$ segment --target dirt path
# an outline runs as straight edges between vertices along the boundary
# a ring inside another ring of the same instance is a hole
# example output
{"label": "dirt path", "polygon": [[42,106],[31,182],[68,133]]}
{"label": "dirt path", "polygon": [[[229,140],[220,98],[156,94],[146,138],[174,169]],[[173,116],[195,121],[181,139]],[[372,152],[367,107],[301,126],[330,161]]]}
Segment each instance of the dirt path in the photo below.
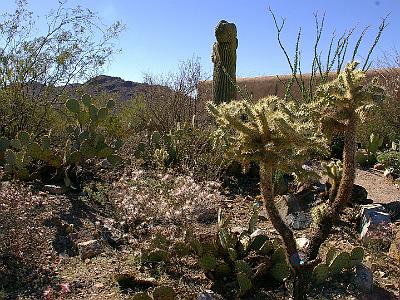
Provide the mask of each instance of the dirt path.
{"label": "dirt path", "polygon": [[356,175],[355,183],[362,186],[367,190],[368,194],[368,198],[372,200],[377,203],[386,203],[394,201],[400,201],[400,188],[383,177],[382,173],[372,169],[368,170],[362,170],[358,169]]}

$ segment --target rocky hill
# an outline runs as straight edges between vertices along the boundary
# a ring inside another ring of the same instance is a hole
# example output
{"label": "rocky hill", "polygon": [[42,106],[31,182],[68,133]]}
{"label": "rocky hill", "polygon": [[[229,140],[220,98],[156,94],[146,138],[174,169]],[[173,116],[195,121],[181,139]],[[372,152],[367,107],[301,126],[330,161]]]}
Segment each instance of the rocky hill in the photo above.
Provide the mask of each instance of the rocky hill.
{"label": "rocky hill", "polygon": [[165,90],[165,92],[172,92],[169,88],[164,86],[152,85],[145,83],[141,83],[130,81],[126,81],[119,77],[115,77],[104,75],[99,75],[90,79],[86,82],[82,84],[72,84],[67,87],[68,92],[72,94],[72,95],[79,91],[87,93],[94,97],[101,95],[108,94],[112,95],[115,100],[124,102],[138,95],[148,93],[154,89],[158,89]]}

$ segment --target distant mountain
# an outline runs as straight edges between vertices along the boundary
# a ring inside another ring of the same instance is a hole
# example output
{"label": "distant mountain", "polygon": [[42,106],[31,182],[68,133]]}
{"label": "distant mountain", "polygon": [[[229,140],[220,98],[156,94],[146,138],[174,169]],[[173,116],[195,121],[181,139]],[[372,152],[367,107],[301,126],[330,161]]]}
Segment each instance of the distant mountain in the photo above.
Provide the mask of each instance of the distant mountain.
{"label": "distant mountain", "polygon": [[89,94],[94,97],[108,93],[114,98],[114,100],[123,102],[128,100],[136,96],[141,94],[145,94],[155,90],[164,90],[166,94],[172,91],[168,87],[156,85],[150,85],[146,83],[141,83],[130,81],[126,81],[119,77],[115,77],[104,75],[100,75],[93,78],[82,84],[72,84],[66,87],[68,92],[72,95],[76,93],[76,91],[82,91]]}

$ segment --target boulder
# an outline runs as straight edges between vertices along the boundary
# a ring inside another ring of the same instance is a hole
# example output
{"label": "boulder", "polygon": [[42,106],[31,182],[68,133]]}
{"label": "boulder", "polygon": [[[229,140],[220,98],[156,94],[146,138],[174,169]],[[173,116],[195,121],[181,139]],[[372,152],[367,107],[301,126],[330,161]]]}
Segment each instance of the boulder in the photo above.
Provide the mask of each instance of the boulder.
{"label": "boulder", "polygon": [[67,188],[63,185],[44,185],[43,188],[44,191],[46,191],[51,194],[63,194],[67,192]]}
{"label": "boulder", "polygon": [[382,227],[389,224],[391,221],[390,215],[385,209],[383,205],[379,204],[370,204],[366,205],[363,205],[361,209],[361,239],[364,244],[368,244],[373,241],[376,242],[382,242]]}
{"label": "boulder", "polygon": [[361,264],[356,265],[356,271],[353,282],[356,287],[361,291],[368,293],[372,292],[373,288],[373,274],[371,270],[368,267],[361,263]]}
{"label": "boulder", "polygon": [[400,228],[397,233],[391,243],[389,250],[389,256],[390,256],[400,263]]}
{"label": "boulder", "polygon": [[102,253],[102,248],[100,242],[97,240],[89,240],[89,241],[78,243],[78,248],[80,255],[81,259],[89,259],[94,257],[101,253]]}

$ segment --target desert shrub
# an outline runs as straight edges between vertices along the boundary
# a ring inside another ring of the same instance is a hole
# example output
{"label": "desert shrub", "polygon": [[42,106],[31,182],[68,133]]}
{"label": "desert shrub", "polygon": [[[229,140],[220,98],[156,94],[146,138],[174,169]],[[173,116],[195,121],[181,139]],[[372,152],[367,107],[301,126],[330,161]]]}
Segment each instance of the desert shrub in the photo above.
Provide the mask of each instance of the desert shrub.
{"label": "desert shrub", "polygon": [[221,154],[221,149],[222,145],[211,138],[209,134],[210,129],[200,127],[193,123],[180,125],[179,122],[176,127],[168,133],[163,133],[154,131],[143,136],[143,140],[137,144],[135,151],[135,156],[141,160],[144,167],[160,169],[165,169],[169,168],[183,174],[189,174],[200,180],[211,180],[217,178],[225,168],[227,164],[227,160]]}
{"label": "desert shrub", "polygon": [[400,151],[388,150],[386,150],[378,155],[377,158],[378,162],[382,163],[385,167],[386,168],[394,168],[394,170],[398,173],[400,173]]}
{"label": "desert shrub", "polygon": [[199,58],[192,58],[188,60],[181,62],[178,73],[162,74],[158,76],[150,74],[145,74],[143,82],[149,85],[145,92],[140,96],[135,98],[128,102],[124,109],[127,110],[123,118],[126,125],[130,124],[131,129],[146,129],[150,131],[168,132],[175,127],[177,123],[191,123],[193,119],[198,117],[199,110],[198,108],[197,89],[198,83],[202,77],[202,73]]}
{"label": "desert shrub", "polygon": [[41,35],[32,35],[40,26],[31,13],[27,10],[25,1],[18,1],[15,12],[3,14],[0,18],[0,33],[1,39],[0,46],[2,50],[0,56],[1,65],[0,72],[0,116],[2,120],[0,127],[0,134],[12,138],[21,130],[25,130],[38,134],[52,127],[50,115],[51,110],[61,106],[63,102],[61,96],[70,82],[83,80],[96,73],[108,60],[113,52],[113,42],[124,27],[119,21],[106,28],[96,14],[81,7],[73,8],[66,7],[66,3],[60,2],[58,9],[51,12],[46,16],[47,30]]}

